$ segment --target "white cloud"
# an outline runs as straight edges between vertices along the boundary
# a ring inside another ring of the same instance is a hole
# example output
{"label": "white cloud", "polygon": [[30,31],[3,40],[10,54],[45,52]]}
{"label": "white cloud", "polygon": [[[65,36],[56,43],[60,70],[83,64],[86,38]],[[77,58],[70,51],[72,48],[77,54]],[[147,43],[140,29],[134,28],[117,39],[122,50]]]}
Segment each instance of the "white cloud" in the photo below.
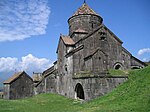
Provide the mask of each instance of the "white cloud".
{"label": "white cloud", "polygon": [[48,6],[48,0],[0,0],[0,37],[0,41],[8,41],[21,40],[36,35],[41,35],[46,33],[46,31],[45,31],[47,26],[50,12],[50,8]]}
{"label": "white cloud", "polygon": [[140,49],[138,52],[138,56],[140,56],[146,53],[150,53],[150,48],[143,48],[145,49]]}
{"label": "white cloud", "polygon": [[29,73],[36,72],[41,72],[48,68],[52,65],[50,62],[51,61],[45,58],[38,58],[32,55],[33,54],[28,54],[28,55],[21,58],[21,60],[20,60],[16,58],[9,57],[3,58],[5,57],[0,58],[0,72],[5,72],[20,71],[24,71],[22,70],[29,72]]}
{"label": "white cloud", "polygon": [[0,72],[7,71],[12,71],[16,69],[17,67],[18,69],[17,65],[18,67],[18,59],[16,58],[7,57],[7,58],[2,57],[1,59],[0,57]]}
{"label": "white cloud", "polygon": [[138,56],[142,61],[146,62],[150,61],[150,48],[142,48],[144,49],[140,49],[137,54],[137,58]]}

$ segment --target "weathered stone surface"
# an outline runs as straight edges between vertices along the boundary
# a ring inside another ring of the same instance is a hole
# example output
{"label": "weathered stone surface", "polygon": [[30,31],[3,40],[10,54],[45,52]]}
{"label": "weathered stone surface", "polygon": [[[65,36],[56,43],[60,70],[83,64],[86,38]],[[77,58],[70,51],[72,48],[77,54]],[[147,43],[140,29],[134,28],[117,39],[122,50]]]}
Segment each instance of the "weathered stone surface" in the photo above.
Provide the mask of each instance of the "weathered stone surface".
{"label": "weathered stone surface", "polygon": [[21,72],[14,74],[11,78],[4,82],[4,99],[18,99],[22,98],[31,97],[33,94],[33,89],[34,85],[32,84],[34,84],[32,78],[29,76],[24,72]]}
{"label": "weathered stone surface", "polygon": [[[131,53],[126,50],[122,45],[123,42],[103,24],[103,19],[85,4],[83,4],[73,16],[69,18],[68,22],[69,24],[69,36],[64,36],[67,37],[67,43],[69,39],[73,44],[66,44],[62,38],[62,34],[60,37],[57,52],[58,59],[54,66],[57,66],[54,68],[54,72],[49,72],[46,78],[45,76],[43,79],[36,87],[37,89],[37,93],[49,92],[53,93],[57,93],[72,98],[78,98],[88,100],[101,96],[109,92],[114,88],[127,80],[127,76],[116,76],[114,77],[109,75],[108,72],[109,69],[123,69],[121,70],[131,69],[133,65],[139,68],[145,67],[145,64],[131,55]],[[44,74],[46,72],[43,72],[43,76]]]}

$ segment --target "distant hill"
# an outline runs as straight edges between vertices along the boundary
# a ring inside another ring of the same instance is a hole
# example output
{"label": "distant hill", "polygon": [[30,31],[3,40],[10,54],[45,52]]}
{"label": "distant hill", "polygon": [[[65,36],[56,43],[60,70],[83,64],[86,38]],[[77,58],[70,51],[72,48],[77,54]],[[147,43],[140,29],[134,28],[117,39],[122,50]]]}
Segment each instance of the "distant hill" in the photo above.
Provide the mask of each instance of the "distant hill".
{"label": "distant hill", "polygon": [[20,100],[8,101],[0,99],[0,112],[2,111],[6,111],[17,112],[15,111],[22,112],[20,111],[29,112],[150,112],[150,66],[146,67],[146,68],[138,70],[134,70],[129,72],[129,79],[111,92],[102,97],[100,97],[91,101],[81,104],[81,101],[77,100],[70,99],[63,96],[58,95],[54,94],[42,94],[35,96],[34,97]]}

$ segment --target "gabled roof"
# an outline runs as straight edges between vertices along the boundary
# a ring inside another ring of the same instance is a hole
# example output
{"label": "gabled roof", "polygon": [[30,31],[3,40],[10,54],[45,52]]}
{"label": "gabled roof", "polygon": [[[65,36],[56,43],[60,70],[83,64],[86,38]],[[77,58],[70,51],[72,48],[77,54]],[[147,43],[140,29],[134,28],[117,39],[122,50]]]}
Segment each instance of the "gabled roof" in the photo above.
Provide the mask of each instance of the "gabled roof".
{"label": "gabled roof", "polygon": [[104,25],[103,25],[106,30],[112,35],[113,35],[113,36],[119,43],[123,44],[122,40],[119,39],[111,30]]}
{"label": "gabled roof", "polygon": [[15,73],[14,75],[7,80],[2,83],[5,84],[9,84],[13,82],[17,79],[22,75],[25,73],[31,80],[33,79],[29,76],[23,71],[21,72]]}
{"label": "gabled roof", "polygon": [[56,54],[58,52],[60,41],[62,40],[65,45],[68,46],[74,46],[75,44],[76,43],[72,40],[73,39],[69,37],[71,36],[60,35],[60,37],[57,49]]}
{"label": "gabled roof", "polygon": [[51,73],[53,70],[54,72],[54,66],[53,66],[49,68],[43,72],[44,77]]}
{"label": "gabled roof", "polygon": [[86,55],[84,59],[89,59],[89,57],[91,57],[96,53],[99,51],[101,51],[104,55],[109,56],[107,54],[98,47],[97,49],[91,50],[91,51],[87,56]]}
{"label": "gabled roof", "polygon": [[79,43],[79,42],[84,40],[92,35],[96,32],[101,28],[104,26],[102,25],[101,25],[96,28],[91,32],[90,32],[85,36],[76,42],[75,44]]}
{"label": "gabled roof", "polygon": [[82,15],[90,15],[88,14],[94,15],[98,15],[99,16],[94,10],[93,12],[93,8],[92,10],[86,3],[82,3],[84,4],[79,8],[78,9],[73,15],[73,16]]}
{"label": "gabled roof", "polygon": [[61,35],[61,39],[62,39],[65,45],[75,45],[75,43],[72,39],[72,38],[69,37],[71,36],[67,36]]}
{"label": "gabled roof", "polygon": [[79,40],[74,44],[76,44],[83,40],[84,40],[92,35],[100,29],[103,28],[109,32],[112,36],[112,37],[118,41],[119,43],[123,44],[123,43],[114,33],[103,24],[101,25],[96,28],[91,32],[89,33],[84,37]]}

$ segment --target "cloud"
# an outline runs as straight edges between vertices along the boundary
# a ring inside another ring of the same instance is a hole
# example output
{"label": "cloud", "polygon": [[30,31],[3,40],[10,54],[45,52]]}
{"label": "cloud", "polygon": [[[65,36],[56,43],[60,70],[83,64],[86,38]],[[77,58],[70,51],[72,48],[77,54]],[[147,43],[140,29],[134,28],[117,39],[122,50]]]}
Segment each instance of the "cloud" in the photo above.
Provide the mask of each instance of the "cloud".
{"label": "cloud", "polygon": [[0,41],[7,41],[22,40],[26,38],[28,38],[35,35],[41,35],[46,33],[46,31],[45,31],[48,24],[49,15],[50,13],[50,9],[48,6],[48,0],[0,0],[0,37]]}
{"label": "cloud", "polygon": [[138,52],[138,56],[140,56],[146,53],[150,53],[150,48],[143,48],[145,49],[140,49]]}
{"label": "cloud", "polygon": [[144,49],[140,49],[137,54],[137,58],[138,56],[142,61],[146,62],[150,61],[150,48],[142,48]]}
{"label": "cloud", "polygon": [[30,73],[35,72],[41,72],[48,68],[52,65],[50,62],[51,61],[45,58],[38,58],[32,55],[33,54],[28,54],[28,55],[21,58],[21,60],[20,60],[16,58],[9,57],[3,58],[5,57],[0,58],[0,72],[6,72],[19,71],[23,71],[23,70]]}

